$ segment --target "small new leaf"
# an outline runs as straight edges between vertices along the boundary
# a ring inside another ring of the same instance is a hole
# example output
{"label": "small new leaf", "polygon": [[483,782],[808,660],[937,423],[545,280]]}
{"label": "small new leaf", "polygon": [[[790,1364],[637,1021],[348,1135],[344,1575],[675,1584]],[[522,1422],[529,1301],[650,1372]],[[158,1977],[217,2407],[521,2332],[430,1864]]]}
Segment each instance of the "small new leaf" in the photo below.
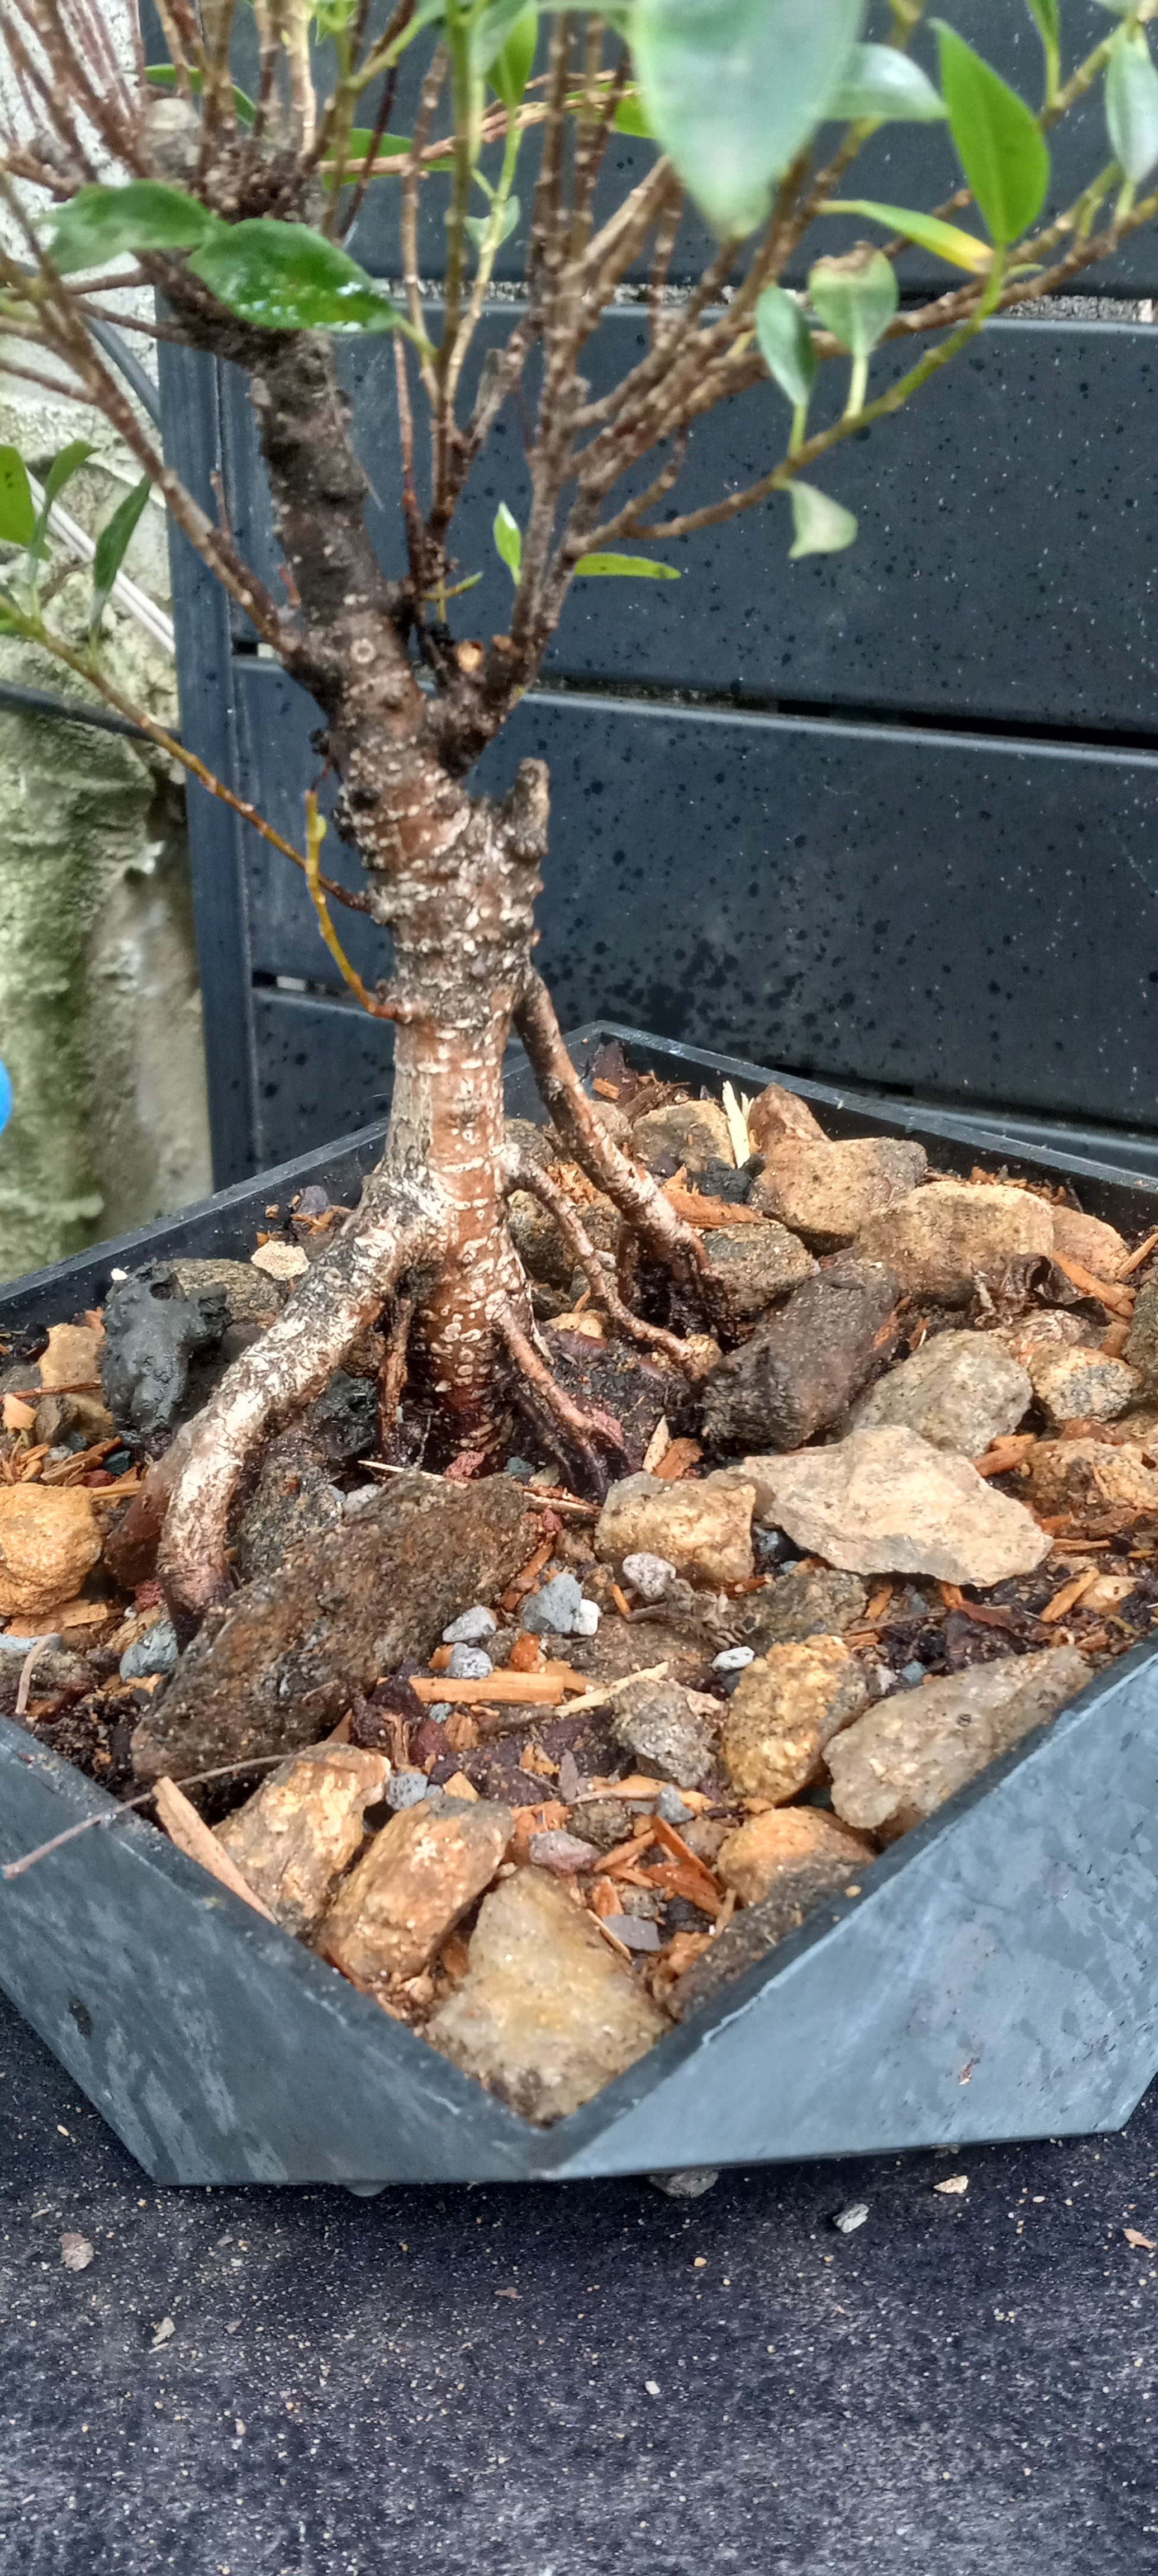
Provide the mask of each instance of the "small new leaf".
{"label": "small new leaf", "polygon": [[26,469],[18,450],[13,445],[0,446],[0,541],[27,547],[33,541],[36,525],[36,517]]}
{"label": "small new leaf", "polygon": [[795,534],[789,560],[797,560],[812,554],[838,552],[853,543],[857,534],[857,519],[853,513],[815,487],[796,479],[790,487]]}
{"label": "small new leaf", "polygon": [[770,286],[760,296],[755,309],[756,339],[770,373],[795,410],[808,405],[816,374],[817,360],[809,327],[795,298],[780,286]]}
{"label": "small new leaf", "polygon": [[340,334],[388,331],[405,324],[401,312],[347,253],[309,228],[269,218],[250,218],[230,227],[220,226],[212,240],[190,260],[190,268],[228,308],[250,324],[274,330],[321,329]]}
{"label": "small new leaf", "polygon": [[1050,178],[1049,154],[1034,115],[1015,91],[944,21],[934,20],[940,47],[941,84],[954,143],[964,175],[993,240],[1004,247],[1014,242],[1034,222],[1044,202]]}
{"label": "small new leaf", "polygon": [[855,120],[932,122],[945,118],[946,106],[921,68],[895,47],[869,43],[853,45],[835,92],[829,100],[826,113],[829,117]]}
{"label": "small new leaf", "polygon": [[1158,159],[1158,77],[1143,27],[1127,23],[1113,37],[1106,74],[1105,95],[1106,116],[1111,145],[1125,178],[1134,185],[1144,180]]}
{"label": "small new leaf", "polygon": [[630,90],[619,102],[612,121],[614,130],[637,139],[654,140],[653,131],[638,93]]}
{"label": "small new leaf", "polygon": [[534,62],[538,32],[538,12],[535,6],[524,6],[498,52],[489,65],[487,76],[497,96],[510,111],[516,109],[522,101]]}
{"label": "small new leaf", "polygon": [[142,179],[119,187],[87,185],[55,216],[48,244],[49,255],[60,274],[100,267],[123,255],[146,250],[163,251],[189,250],[208,243],[225,227],[192,197],[165,183]]}
{"label": "small new leaf", "polygon": [[51,508],[75,473],[93,452],[93,442],[82,438],[71,442],[55,456],[45,480],[43,500],[36,520],[28,552],[34,558],[43,556]]}
{"label": "small new leaf", "polygon": [[[500,243],[505,242],[517,227],[521,214],[520,199],[513,194],[507,201],[503,209],[499,238]],[[481,252],[491,223],[491,217],[464,217],[464,229],[476,248]]]}
{"label": "small new leaf", "polygon": [[812,305],[823,324],[856,359],[865,358],[878,343],[896,311],[900,293],[894,269],[882,252],[865,244],[841,258],[822,258],[814,264],[807,283]]}
{"label": "small new leaf", "polygon": [[612,552],[596,553],[583,556],[574,567],[575,575],[585,577],[621,577],[640,576],[652,579],[673,580],[680,578],[678,569],[660,561]]}
{"label": "small new leaf", "polygon": [[516,587],[520,576],[522,551],[522,535],[517,522],[505,502],[500,502],[493,524],[493,536],[497,551],[509,570]]}
{"label": "small new leaf", "polygon": [[150,480],[145,476],[119,505],[96,540],[93,562],[93,594],[90,621],[90,633],[94,638],[98,632],[103,614],[133,534],[149,498]]}
{"label": "small new leaf", "polygon": [[939,218],[886,203],[864,200],[841,201],[831,200],[820,211],[830,214],[854,214],[879,223],[953,266],[975,274],[983,274],[990,268],[992,255],[989,245],[970,233]]}

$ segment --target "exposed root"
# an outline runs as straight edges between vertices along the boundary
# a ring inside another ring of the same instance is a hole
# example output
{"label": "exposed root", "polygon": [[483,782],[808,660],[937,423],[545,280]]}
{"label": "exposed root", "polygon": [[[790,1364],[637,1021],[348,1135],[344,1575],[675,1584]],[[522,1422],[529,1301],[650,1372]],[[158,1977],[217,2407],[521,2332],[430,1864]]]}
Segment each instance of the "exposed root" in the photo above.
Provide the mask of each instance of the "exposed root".
{"label": "exposed root", "polygon": [[630,1223],[650,1256],[670,1271],[683,1286],[695,1288],[706,1301],[708,1260],[699,1234],[677,1214],[657,1182],[621,1153],[598,1120],[567,1052],[549,994],[539,975],[530,971],[514,1013],[516,1026],[526,1048],[542,1099],[574,1159]]}
{"label": "exposed root", "polygon": [[377,1417],[380,1449],[387,1458],[397,1438],[399,1406],[405,1384],[410,1331],[418,1301],[412,1293],[395,1296],[384,1363],[380,1374]]}
{"label": "exposed root", "polygon": [[185,1632],[230,1594],[226,1546],[229,1509],[243,1470],[274,1426],[318,1393],[341,1363],[358,1331],[373,1320],[401,1274],[437,1264],[445,1246],[446,1220],[440,1193],[382,1172],[368,1182],[362,1203],[336,1242],[301,1281],[283,1315],[235,1363],[197,1420],[173,1485],[157,1566],[173,1618]]}
{"label": "exposed root", "polygon": [[496,1329],[520,1377],[515,1395],[567,1472],[572,1472],[577,1456],[584,1479],[595,1497],[602,1500],[609,1484],[608,1463],[596,1444],[601,1443],[621,1472],[626,1470],[626,1453],[621,1427],[608,1413],[580,1408],[559,1386],[548,1365],[509,1307],[496,1318]]}
{"label": "exposed root", "polygon": [[613,1257],[600,1251],[589,1236],[577,1210],[562,1188],[537,1166],[521,1161],[508,1165],[508,1190],[520,1189],[537,1198],[553,1218],[587,1280],[596,1302],[603,1306],[616,1330],[639,1346],[662,1355],[694,1378],[703,1372],[678,1335],[639,1319],[624,1301],[615,1280]]}

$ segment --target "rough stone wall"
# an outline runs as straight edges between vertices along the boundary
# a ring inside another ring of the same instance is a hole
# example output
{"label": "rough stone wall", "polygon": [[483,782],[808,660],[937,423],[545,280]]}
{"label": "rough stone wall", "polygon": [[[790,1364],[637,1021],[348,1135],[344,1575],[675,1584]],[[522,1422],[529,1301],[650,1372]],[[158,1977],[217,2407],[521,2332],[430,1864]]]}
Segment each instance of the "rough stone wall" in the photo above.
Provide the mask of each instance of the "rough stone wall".
{"label": "rough stone wall", "polygon": [[[211,1187],[206,1096],[182,787],[163,757],[129,739],[0,706],[0,1052],[14,1081],[14,1115],[0,1142],[0,1277],[13,1277],[198,1197]],[[93,534],[138,476],[104,422],[72,405],[20,399],[12,379],[0,392],[0,442],[16,442],[33,472],[77,434],[93,438],[97,451],[63,496],[71,515]],[[109,610],[104,627],[109,673],[165,723],[176,722],[176,675],[170,657],[131,619]],[[169,605],[164,513],[151,503],[131,546],[124,569],[150,597]],[[0,676],[67,697],[91,694],[44,654],[11,640],[0,644]],[[79,641],[87,619],[88,579],[78,573],[54,596],[50,615]]]}

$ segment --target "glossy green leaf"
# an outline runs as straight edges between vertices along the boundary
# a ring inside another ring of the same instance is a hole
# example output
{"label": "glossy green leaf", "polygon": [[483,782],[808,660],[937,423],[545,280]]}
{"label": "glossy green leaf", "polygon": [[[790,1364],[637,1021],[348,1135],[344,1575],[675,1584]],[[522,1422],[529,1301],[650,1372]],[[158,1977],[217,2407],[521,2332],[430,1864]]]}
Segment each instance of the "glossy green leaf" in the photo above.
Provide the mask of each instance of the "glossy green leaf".
{"label": "glossy green leaf", "polygon": [[655,579],[674,580],[681,577],[678,569],[660,561],[612,552],[598,552],[581,557],[574,567],[576,577],[620,577],[639,576]]}
{"label": "glossy green leaf", "polygon": [[517,587],[520,574],[522,553],[522,535],[518,525],[507,505],[503,501],[498,507],[493,524],[493,535],[496,548]]}
{"label": "glossy green leaf", "polygon": [[93,561],[93,594],[89,631],[95,635],[133,534],[149,498],[151,486],[149,477],[144,477],[122,501],[97,538]]}
{"label": "glossy green leaf", "polygon": [[901,235],[953,266],[975,274],[984,274],[991,265],[991,247],[974,235],[935,217],[886,203],[864,200],[838,201],[828,201],[821,211],[828,214],[854,214],[880,223],[890,231]]}
{"label": "glossy green leaf", "polygon": [[877,344],[895,314],[900,294],[893,264],[879,251],[864,245],[841,258],[821,258],[809,272],[808,289],[811,303],[823,324],[855,358],[866,357]]}
{"label": "glossy green leaf", "polygon": [[632,21],[632,50],[645,111],[654,133],[709,223],[721,237],[746,235],[762,223],[771,206],[774,185],[823,117],[861,27],[864,0],[637,0]]}
{"label": "glossy green leaf", "polygon": [[852,512],[815,487],[797,480],[789,486],[795,533],[789,560],[797,560],[812,554],[838,552],[854,542],[857,534],[857,519]]}
{"label": "glossy green leaf", "polygon": [[637,91],[629,91],[619,102],[613,118],[613,127],[618,132],[639,139],[654,140],[654,134],[642,102]]}
{"label": "glossy green leaf", "polygon": [[87,185],[56,215],[48,242],[49,254],[60,273],[101,267],[127,253],[192,249],[209,241],[224,228],[214,216],[183,190],[155,180],[136,180],[119,187]]}
{"label": "glossy green leaf", "polygon": [[337,333],[381,332],[395,328],[405,317],[348,254],[309,228],[268,218],[252,218],[231,227],[220,227],[214,239],[190,261],[190,268],[230,310],[249,323],[268,329],[321,329]]}
{"label": "glossy green leaf", "polygon": [[[175,68],[166,63],[146,67],[145,76],[150,85],[167,94],[178,94],[178,83]],[[234,84],[233,93],[235,112],[240,123],[252,128],[256,114],[255,101]],[[189,85],[195,97],[201,95],[203,87],[202,73],[191,66],[188,75]]]}
{"label": "glossy green leaf", "polygon": [[23,615],[16,602],[0,591],[0,634],[21,632],[23,625]]}
{"label": "glossy green leaf", "polygon": [[764,290],[755,307],[755,323],[758,346],[772,376],[795,410],[808,405],[817,369],[817,359],[807,321],[794,297],[778,285]]}
{"label": "glossy green leaf", "polygon": [[1158,77],[1144,30],[1140,25],[1126,25],[1114,36],[1106,72],[1105,99],[1107,123],[1112,148],[1126,179],[1135,184],[1144,180],[1158,159]]}
{"label": "glossy green leaf", "polygon": [[81,438],[71,442],[57,454],[51,465],[44,484],[44,495],[30,542],[30,553],[36,557],[43,553],[51,508],[75,473],[93,452],[93,441]]}
{"label": "glossy green leaf", "polygon": [[534,63],[538,34],[538,14],[536,5],[525,6],[509,32],[500,50],[490,63],[487,76],[497,96],[508,109],[516,109],[522,101]]}
{"label": "glossy green leaf", "polygon": [[[500,243],[505,242],[516,229],[520,218],[521,210],[520,201],[517,195],[512,195],[504,206],[499,239]],[[477,250],[481,251],[488,232],[491,218],[468,217],[464,219],[464,228]]]}
{"label": "glossy green leaf", "polygon": [[36,516],[24,462],[14,445],[0,446],[0,541],[27,546],[33,538],[36,525]]}
{"label": "glossy green leaf", "polygon": [[[345,180],[347,184],[357,173],[375,141],[373,128],[352,128],[347,138]],[[410,155],[412,137],[384,134],[377,139],[375,163],[371,165],[370,176],[385,175],[401,177],[401,172],[379,174],[376,169],[377,160],[395,159]],[[454,167],[453,156],[448,155],[440,159],[422,164],[422,176],[451,172]]]}
{"label": "glossy green leaf", "polygon": [[470,29],[470,48],[472,60],[478,71],[489,74],[522,19],[535,13],[526,0],[487,0]]}
{"label": "glossy green leaf", "polygon": [[352,23],[357,11],[358,0],[313,0],[310,13],[320,37],[332,36],[341,32]]}
{"label": "glossy green leaf", "polygon": [[1044,43],[1055,50],[1060,44],[1060,11],[1059,0],[1027,0],[1027,4]]}
{"label": "glossy green leaf", "polygon": [[1034,115],[1015,91],[944,21],[933,21],[939,36],[941,83],[953,139],[964,174],[992,240],[1004,246],[1014,242],[1034,222],[1044,202],[1050,179],[1049,154]]}
{"label": "glossy green leaf", "polygon": [[836,90],[828,103],[826,114],[835,119],[932,122],[945,118],[946,108],[937,91],[919,66],[897,48],[866,42],[852,47]]}

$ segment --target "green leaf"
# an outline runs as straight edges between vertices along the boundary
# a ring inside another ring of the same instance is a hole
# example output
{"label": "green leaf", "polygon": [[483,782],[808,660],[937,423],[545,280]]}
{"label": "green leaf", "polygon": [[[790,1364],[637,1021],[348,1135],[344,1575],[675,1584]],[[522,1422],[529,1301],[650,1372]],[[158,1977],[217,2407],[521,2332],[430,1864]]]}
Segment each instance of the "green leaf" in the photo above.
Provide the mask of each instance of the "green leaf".
{"label": "green leaf", "polygon": [[744,236],[761,224],[770,209],[774,184],[823,118],[861,24],[864,0],[636,0],[632,23],[632,49],[646,114],[655,134],[698,206],[720,237]]}
{"label": "green leaf", "polygon": [[817,359],[808,324],[795,298],[776,284],[764,290],[754,310],[758,346],[772,376],[795,410],[808,405],[817,369]]}
{"label": "green leaf", "polygon": [[89,633],[95,635],[131,539],[148,500],[151,487],[150,480],[146,475],[118,506],[96,540],[93,562],[93,594]]}
{"label": "green leaf", "polygon": [[7,633],[21,633],[25,622],[18,604],[0,591],[0,635]]}
{"label": "green leaf", "polygon": [[15,446],[0,446],[0,540],[26,547],[35,535],[36,517],[24,461]]}
{"label": "green leaf", "polygon": [[509,570],[516,587],[520,576],[522,552],[522,535],[518,525],[507,505],[503,501],[497,510],[493,524],[493,538],[500,557]]}
{"label": "green leaf", "polygon": [[523,16],[535,14],[527,0],[485,0],[485,4],[471,25],[469,36],[472,63],[477,71],[489,74]]}
{"label": "green leaf", "polygon": [[[364,161],[374,141],[373,128],[351,128],[347,139],[345,180],[349,181]],[[412,137],[384,134],[378,138],[370,175],[392,175],[401,177],[401,173],[377,174],[376,164],[379,159],[391,159],[410,155]],[[451,172],[454,167],[453,155],[448,155],[441,159],[421,164],[422,176]]]}
{"label": "green leaf", "polygon": [[514,110],[522,101],[533,66],[538,38],[538,14],[536,5],[524,6],[501,48],[488,67],[488,78],[497,96],[509,110]]}
{"label": "green leaf", "polygon": [[838,552],[854,542],[857,534],[857,521],[854,514],[815,487],[795,479],[790,487],[795,533],[794,543],[790,549],[790,560],[797,560],[812,554]]}
{"label": "green leaf", "polygon": [[357,0],[313,0],[310,13],[320,37],[328,37],[342,32],[350,23],[356,12]]}
{"label": "green leaf", "polygon": [[[499,237],[499,243],[505,242],[515,230],[520,219],[521,210],[520,201],[517,195],[512,195],[504,206]],[[489,216],[480,218],[470,217],[464,218],[464,230],[481,253],[491,220]]]}
{"label": "green leaf", "polygon": [[989,245],[969,233],[938,218],[890,204],[864,200],[833,201],[827,202],[820,210],[827,214],[855,214],[878,222],[952,265],[975,274],[983,274],[990,268],[992,255]]}
{"label": "green leaf", "polygon": [[1027,105],[958,34],[943,21],[935,20],[940,46],[941,83],[953,139],[964,174],[993,240],[1004,247],[1014,241],[1034,222],[1044,202],[1050,178],[1050,157],[1036,120]]}
{"label": "green leaf", "polygon": [[124,254],[146,250],[185,250],[210,242],[222,228],[217,218],[184,191],[159,181],[138,180],[119,187],[85,185],[54,219],[47,250],[61,274],[102,266]]}
{"label": "green leaf", "polygon": [[854,45],[845,63],[839,85],[827,104],[826,114],[831,118],[930,122],[945,118],[946,106],[925,74],[908,56],[892,46],[868,43]]}
{"label": "green leaf", "polygon": [[653,130],[637,91],[629,91],[619,102],[612,121],[614,130],[637,139],[654,140]]}
{"label": "green leaf", "polygon": [[[177,75],[174,67],[167,63],[146,67],[145,78],[153,86],[170,95],[178,93]],[[239,122],[250,128],[254,124],[256,113],[255,101],[234,84],[233,93],[235,111]],[[201,95],[203,88],[203,76],[199,70],[190,67],[188,73],[189,85],[195,97]]]}
{"label": "green leaf", "polygon": [[190,261],[190,268],[232,312],[251,324],[274,330],[321,329],[338,333],[382,332],[397,327],[405,317],[349,255],[310,228],[269,218],[252,218],[219,230],[213,240]]}
{"label": "green leaf", "polygon": [[823,324],[855,358],[867,357],[885,332],[897,309],[899,290],[894,268],[882,252],[865,244],[841,258],[822,258],[815,263],[807,279],[811,303]]}
{"label": "green leaf", "polygon": [[1027,4],[1044,43],[1049,48],[1056,49],[1060,43],[1060,11],[1059,0],[1027,0]]}
{"label": "green leaf", "polygon": [[612,552],[598,552],[580,557],[574,568],[576,577],[620,577],[641,576],[653,579],[675,580],[681,577],[678,569],[660,561]]}
{"label": "green leaf", "polygon": [[80,438],[70,443],[54,458],[45,481],[43,501],[37,517],[29,547],[29,553],[35,557],[43,555],[51,508],[73,475],[93,452],[93,442]]}
{"label": "green leaf", "polygon": [[1158,159],[1158,77],[1143,28],[1139,25],[1125,25],[1114,36],[1106,72],[1105,103],[1111,146],[1127,181],[1136,184],[1144,180]]}

